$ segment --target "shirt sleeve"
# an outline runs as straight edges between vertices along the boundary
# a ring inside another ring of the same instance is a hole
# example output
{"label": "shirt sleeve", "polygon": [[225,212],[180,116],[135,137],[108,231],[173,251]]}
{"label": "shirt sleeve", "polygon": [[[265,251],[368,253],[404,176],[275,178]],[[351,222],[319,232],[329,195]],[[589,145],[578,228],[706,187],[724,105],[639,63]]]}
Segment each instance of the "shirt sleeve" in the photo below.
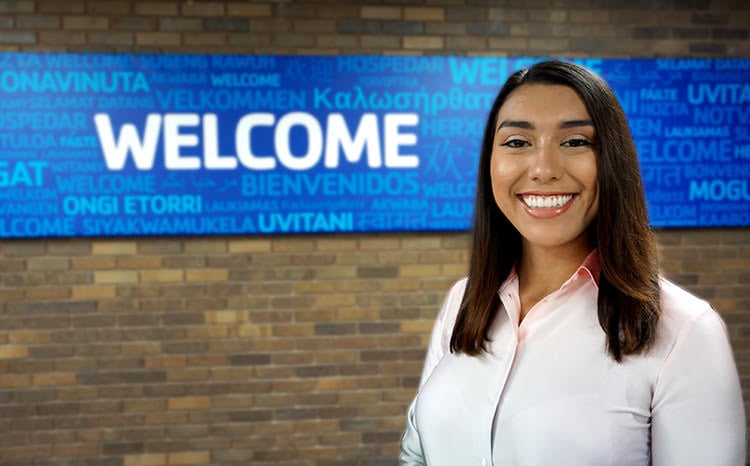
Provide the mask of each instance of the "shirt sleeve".
{"label": "shirt sleeve", "polygon": [[655,386],[652,409],[651,448],[653,466],[679,465],[684,466],[736,466],[745,465],[746,443],[746,428],[742,394],[737,371],[725,325],[716,312],[709,307],[692,321],[685,324],[681,330],[670,353],[664,363]]}
{"label": "shirt sleeve", "polygon": [[[431,333],[419,386],[421,388],[444,355],[449,349],[450,338],[458,308],[463,297],[463,292],[465,285],[465,279],[455,284],[448,294],[438,314]],[[408,408],[406,428],[401,443],[401,453],[399,457],[401,466],[422,466],[426,464],[415,420],[415,409],[417,399],[416,395]]]}

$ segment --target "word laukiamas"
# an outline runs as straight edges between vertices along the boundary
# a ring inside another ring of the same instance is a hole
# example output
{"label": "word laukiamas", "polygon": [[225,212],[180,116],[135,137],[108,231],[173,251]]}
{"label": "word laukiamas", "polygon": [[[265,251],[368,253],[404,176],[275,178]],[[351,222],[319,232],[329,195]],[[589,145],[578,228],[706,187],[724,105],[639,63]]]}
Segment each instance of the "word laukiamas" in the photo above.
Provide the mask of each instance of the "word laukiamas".
{"label": "word laukiamas", "polygon": [[[323,126],[314,115],[303,112],[289,112],[277,119],[273,113],[247,113],[236,122],[233,133],[234,155],[221,155],[219,145],[219,121],[216,114],[178,113],[148,114],[142,129],[132,123],[123,123],[116,135],[109,114],[97,113],[94,118],[98,139],[108,169],[115,171],[123,170],[130,156],[137,170],[153,170],[161,139],[163,146],[164,167],[169,170],[233,170],[241,166],[247,169],[260,171],[276,169],[279,164],[289,170],[302,171],[313,168],[322,161],[326,169],[336,169],[342,156],[352,165],[364,158],[369,168],[414,168],[419,166],[418,155],[401,153],[401,147],[417,145],[416,133],[402,131],[402,127],[416,127],[420,121],[417,113],[387,113],[380,119],[373,113],[362,114],[353,135],[343,115],[339,113],[329,114]],[[273,143],[272,153],[258,154],[252,137],[255,131],[268,133]],[[302,153],[292,151],[293,141],[306,140]],[[191,150],[202,148],[202,156],[186,154]]]}

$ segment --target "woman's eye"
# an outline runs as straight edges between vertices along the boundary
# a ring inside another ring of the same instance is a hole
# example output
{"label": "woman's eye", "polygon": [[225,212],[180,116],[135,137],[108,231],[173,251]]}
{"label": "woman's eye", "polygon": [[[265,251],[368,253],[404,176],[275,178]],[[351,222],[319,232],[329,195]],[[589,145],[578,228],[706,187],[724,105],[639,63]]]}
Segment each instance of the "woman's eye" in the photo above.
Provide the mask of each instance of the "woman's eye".
{"label": "woman's eye", "polygon": [[566,147],[571,147],[575,148],[580,147],[584,147],[591,146],[592,144],[589,140],[580,138],[582,139],[571,139],[566,141],[561,144]]}
{"label": "woman's eye", "polygon": [[500,145],[511,148],[520,148],[524,147],[528,145],[528,142],[520,139],[511,139]]}

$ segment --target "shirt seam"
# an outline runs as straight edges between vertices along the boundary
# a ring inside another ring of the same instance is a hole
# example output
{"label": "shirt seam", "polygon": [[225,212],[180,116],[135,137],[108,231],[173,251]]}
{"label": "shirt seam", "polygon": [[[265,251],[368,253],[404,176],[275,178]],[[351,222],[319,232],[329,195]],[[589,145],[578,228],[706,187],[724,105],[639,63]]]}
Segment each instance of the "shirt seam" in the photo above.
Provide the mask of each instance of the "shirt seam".
{"label": "shirt seam", "polygon": [[[672,344],[659,367],[654,383],[654,398],[658,392],[664,369],[678,351],[678,346],[681,346],[684,340],[686,339],[689,332],[694,326],[697,321],[705,316],[712,309],[705,309],[690,319],[687,319],[680,329]],[[653,410],[653,399],[651,409]]]}

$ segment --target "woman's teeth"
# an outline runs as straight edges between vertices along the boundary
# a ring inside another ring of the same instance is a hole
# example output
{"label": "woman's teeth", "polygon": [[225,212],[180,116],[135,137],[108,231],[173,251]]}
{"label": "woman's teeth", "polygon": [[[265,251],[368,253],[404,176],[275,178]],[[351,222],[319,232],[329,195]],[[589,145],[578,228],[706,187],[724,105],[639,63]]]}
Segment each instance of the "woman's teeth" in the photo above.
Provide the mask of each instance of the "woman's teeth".
{"label": "woman's teeth", "polygon": [[532,208],[557,208],[561,207],[569,202],[573,199],[574,195],[570,194],[568,195],[554,195],[550,196],[530,195],[523,195],[522,198],[526,205]]}

